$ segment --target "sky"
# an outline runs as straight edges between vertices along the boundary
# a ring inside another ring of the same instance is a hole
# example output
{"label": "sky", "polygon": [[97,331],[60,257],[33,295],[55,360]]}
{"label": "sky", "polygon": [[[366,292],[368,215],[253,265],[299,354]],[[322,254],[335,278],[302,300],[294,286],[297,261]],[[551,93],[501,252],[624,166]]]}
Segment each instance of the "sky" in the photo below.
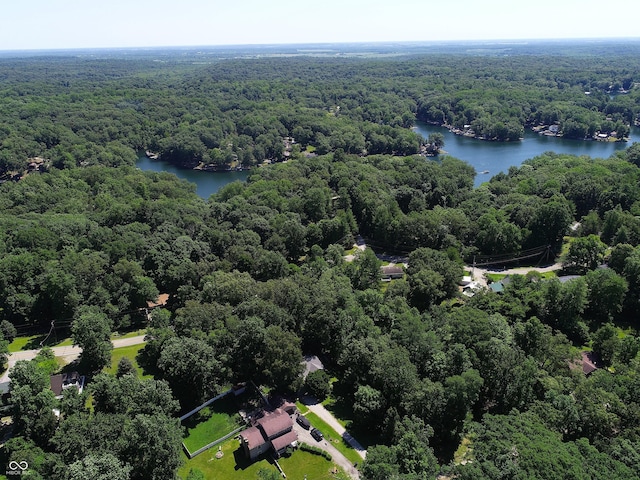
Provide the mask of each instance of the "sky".
{"label": "sky", "polygon": [[640,2],[636,0],[619,0],[612,2],[589,0],[331,0],[111,0],[103,3],[95,0],[6,0],[0,9],[0,50],[182,46],[308,43],[486,40],[586,38],[640,38]]}

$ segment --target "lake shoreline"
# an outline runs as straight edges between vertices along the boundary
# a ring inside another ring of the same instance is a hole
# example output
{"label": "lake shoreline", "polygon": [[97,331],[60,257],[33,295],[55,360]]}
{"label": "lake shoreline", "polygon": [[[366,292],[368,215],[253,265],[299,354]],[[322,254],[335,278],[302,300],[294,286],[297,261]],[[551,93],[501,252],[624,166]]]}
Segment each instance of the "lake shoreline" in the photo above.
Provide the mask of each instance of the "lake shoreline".
{"label": "lake shoreline", "polygon": [[[589,142],[593,141],[615,143],[626,143],[630,141],[630,137],[618,138],[612,135],[600,136],[605,134],[595,134],[591,137],[577,138],[565,137],[562,133],[554,132],[549,125],[524,125],[525,132],[528,131],[544,136],[558,138],[564,138],[568,140],[572,140]],[[488,142],[497,142],[501,143],[518,142],[524,140],[524,136],[517,139],[509,138],[505,139],[489,138],[483,135],[477,135],[471,128],[463,129],[447,124],[442,124],[425,120],[417,120],[418,122],[439,127],[445,128],[453,134],[465,137]],[[418,126],[414,126],[410,129],[415,131]],[[639,125],[634,124],[635,128]]]}

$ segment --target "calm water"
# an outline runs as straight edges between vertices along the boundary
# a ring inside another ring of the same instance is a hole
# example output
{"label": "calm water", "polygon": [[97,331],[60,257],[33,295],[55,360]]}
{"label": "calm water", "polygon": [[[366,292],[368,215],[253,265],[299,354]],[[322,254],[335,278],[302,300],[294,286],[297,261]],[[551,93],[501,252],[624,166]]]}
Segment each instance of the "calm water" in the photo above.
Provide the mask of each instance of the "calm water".
{"label": "calm water", "polygon": [[[488,142],[453,134],[446,128],[418,122],[414,130],[426,138],[431,133],[443,133],[445,140],[444,150],[450,155],[465,161],[473,166],[478,173],[475,180],[476,187],[500,172],[506,172],[510,166],[519,166],[523,161],[548,151],[578,155],[586,155],[596,158],[608,158],[617,150],[625,149],[634,142],[640,142],[640,128],[632,127],[630,139],[628,143],[618,143],[570,140],[561,138],[548,137],[526,130],[523,141],[515,142]],[[135,165],[142,170],[166,171],[196,184],[197,194],[206,199],[228,183],[238,180],[245,181],[249,175],[249,171],[217,172],[207,172],[178,168],[166,162],[151,160],[142,154]],[[489,171],[483,175],[482,171]]]}
{"label": "calm water", "polygon": [[[477,172],[475,182],[476,186],[488,180],[494,175],[500,172],[506,172],[510,166],[519,166],[524,160],[532,158],[547,151],[580,155],[586,155],[596,158],[608,158],[617,150],[623,150],[634,142],[640,142],[640,128],[632,127],[629,142],[605,142],[572,140],[545,136],[526,130],[523,140],[516,142],[490,142],[457,135],[443,127],[417,122],[415,131],[426,138],[431,133],[443,133],[445,141],[444,150],[450,155],[465,161],[473,166]],[[488,174],[482,174],[483,171],[488,171]]]}
{"label": "calm water", "polygon": [[172,173],[181,178],[196,184],[196,191],[199,196],[206,199],[211,195],[215,193],[223,186],[236,180],[245,181],[250,173],[249,171],[210,172],[186,169],[181,169],[167,162],[156,160],[152,160],[143,155],[137,159],[136,166],[142,170],[146,170],[159,172],[163,171]]}

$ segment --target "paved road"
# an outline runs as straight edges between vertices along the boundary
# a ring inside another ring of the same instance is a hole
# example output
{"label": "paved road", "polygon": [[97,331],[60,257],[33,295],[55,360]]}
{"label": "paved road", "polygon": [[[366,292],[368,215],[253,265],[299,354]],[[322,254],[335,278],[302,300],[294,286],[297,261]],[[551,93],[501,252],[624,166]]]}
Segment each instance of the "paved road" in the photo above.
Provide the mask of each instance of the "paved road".
{"label": "paved road", "polygon": [[486,273],[490,273],[506,275],[525,275],[532,271],[543,273],[560,270],[562,269],[562,263],[556,263],[552,265],[544,267],[523,267],[501,270],[487,269],[478,267],[474,267],[469,265],[466,266],[466,270],[474,274],[474,280],[479,282],[482,285],[487,286],[485,275]]}
{"label": "paved road", "polygon": [[[0,383],[9,382],[8,372],[15,364],[18,360],[30,360],[36,357],[40,349],[39,349],[21,351],[10,354],[8,358],[8,368],[0,378]],[[67,346],[51,347],[56,357],[61,357],[68,363],[76,359],[81,354],[82,350],[79,346]],[[113,347],[116,348],[141,344],[145,342],[145,335],[140,335],[138,336],[112,340]]]}
{"label": "paved road", "polygon": [[340,435],[354,448],[360,457],[364,459],[366,456],[366,451],[362,445],[350,434],[346,430],[337,420],[323,405],[308,397],[303,397],[301,400],[309,409],[324,421]]}

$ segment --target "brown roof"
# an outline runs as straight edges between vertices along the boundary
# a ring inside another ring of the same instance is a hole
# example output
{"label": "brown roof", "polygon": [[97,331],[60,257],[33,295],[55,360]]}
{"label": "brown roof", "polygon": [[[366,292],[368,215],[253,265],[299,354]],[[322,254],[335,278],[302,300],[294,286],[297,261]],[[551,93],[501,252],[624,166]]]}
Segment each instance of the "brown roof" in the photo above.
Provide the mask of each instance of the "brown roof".
{"label": "brown roof", "polygon": [[84,378],[78,374],[80,373],[74,371],[72,372],[54,375],[50,376],[50,385],[51,389],[56,396],[60,396],[65,388],[71,386],[76,386],[81,392],[84,384]]}
{"label": "brown roof", "polygon": [[59,375],[54,375],[50,377],[50,386],[55,395],[58,396],[62,394],[62,390],[63,376],[62,374],[57,374]]}
{"label": "brown roof", "polygon": [[385,266],[381,267],[382,273],[382,274],[387,275],[403,274],[404,272],[403,268],[399,266],[389,265],[390,266]]}
{"label": "brown roof", "polygon": [[155,308],[161,306],[165,306],[169,298],[169,294],[165,293],[161,293],[157,298],[155,302],[147,301],[147,304],[148,308]]}
{"label": "brown roof", "polygon": [[291,431],[283,435],[272,440],[273,449],[277,452],[285,448],[298,440],[297,432]]}
{"label": "brown roof", "polygon": [[597,363],[597,359],[594,353],[590,352],[582,351],[581,353],[582,357],[582,366],[584,375],[589,375],[594,371],[598,369]]}
{"label": "brown roof", "polygon": [[267,438],[271,439],[284,431],[289,430],[293,427],[293,422],[288,414],[284,412],[281,413],[273,414],[264,417],[257,421],[263,430]]}
{"label": "brown roof", "polygon": [[239,434],[240,436],[246,444],[248,449],[251,450],[262,445],[266,442],[260,430],[256,427],[251,427],[246,429]]}

